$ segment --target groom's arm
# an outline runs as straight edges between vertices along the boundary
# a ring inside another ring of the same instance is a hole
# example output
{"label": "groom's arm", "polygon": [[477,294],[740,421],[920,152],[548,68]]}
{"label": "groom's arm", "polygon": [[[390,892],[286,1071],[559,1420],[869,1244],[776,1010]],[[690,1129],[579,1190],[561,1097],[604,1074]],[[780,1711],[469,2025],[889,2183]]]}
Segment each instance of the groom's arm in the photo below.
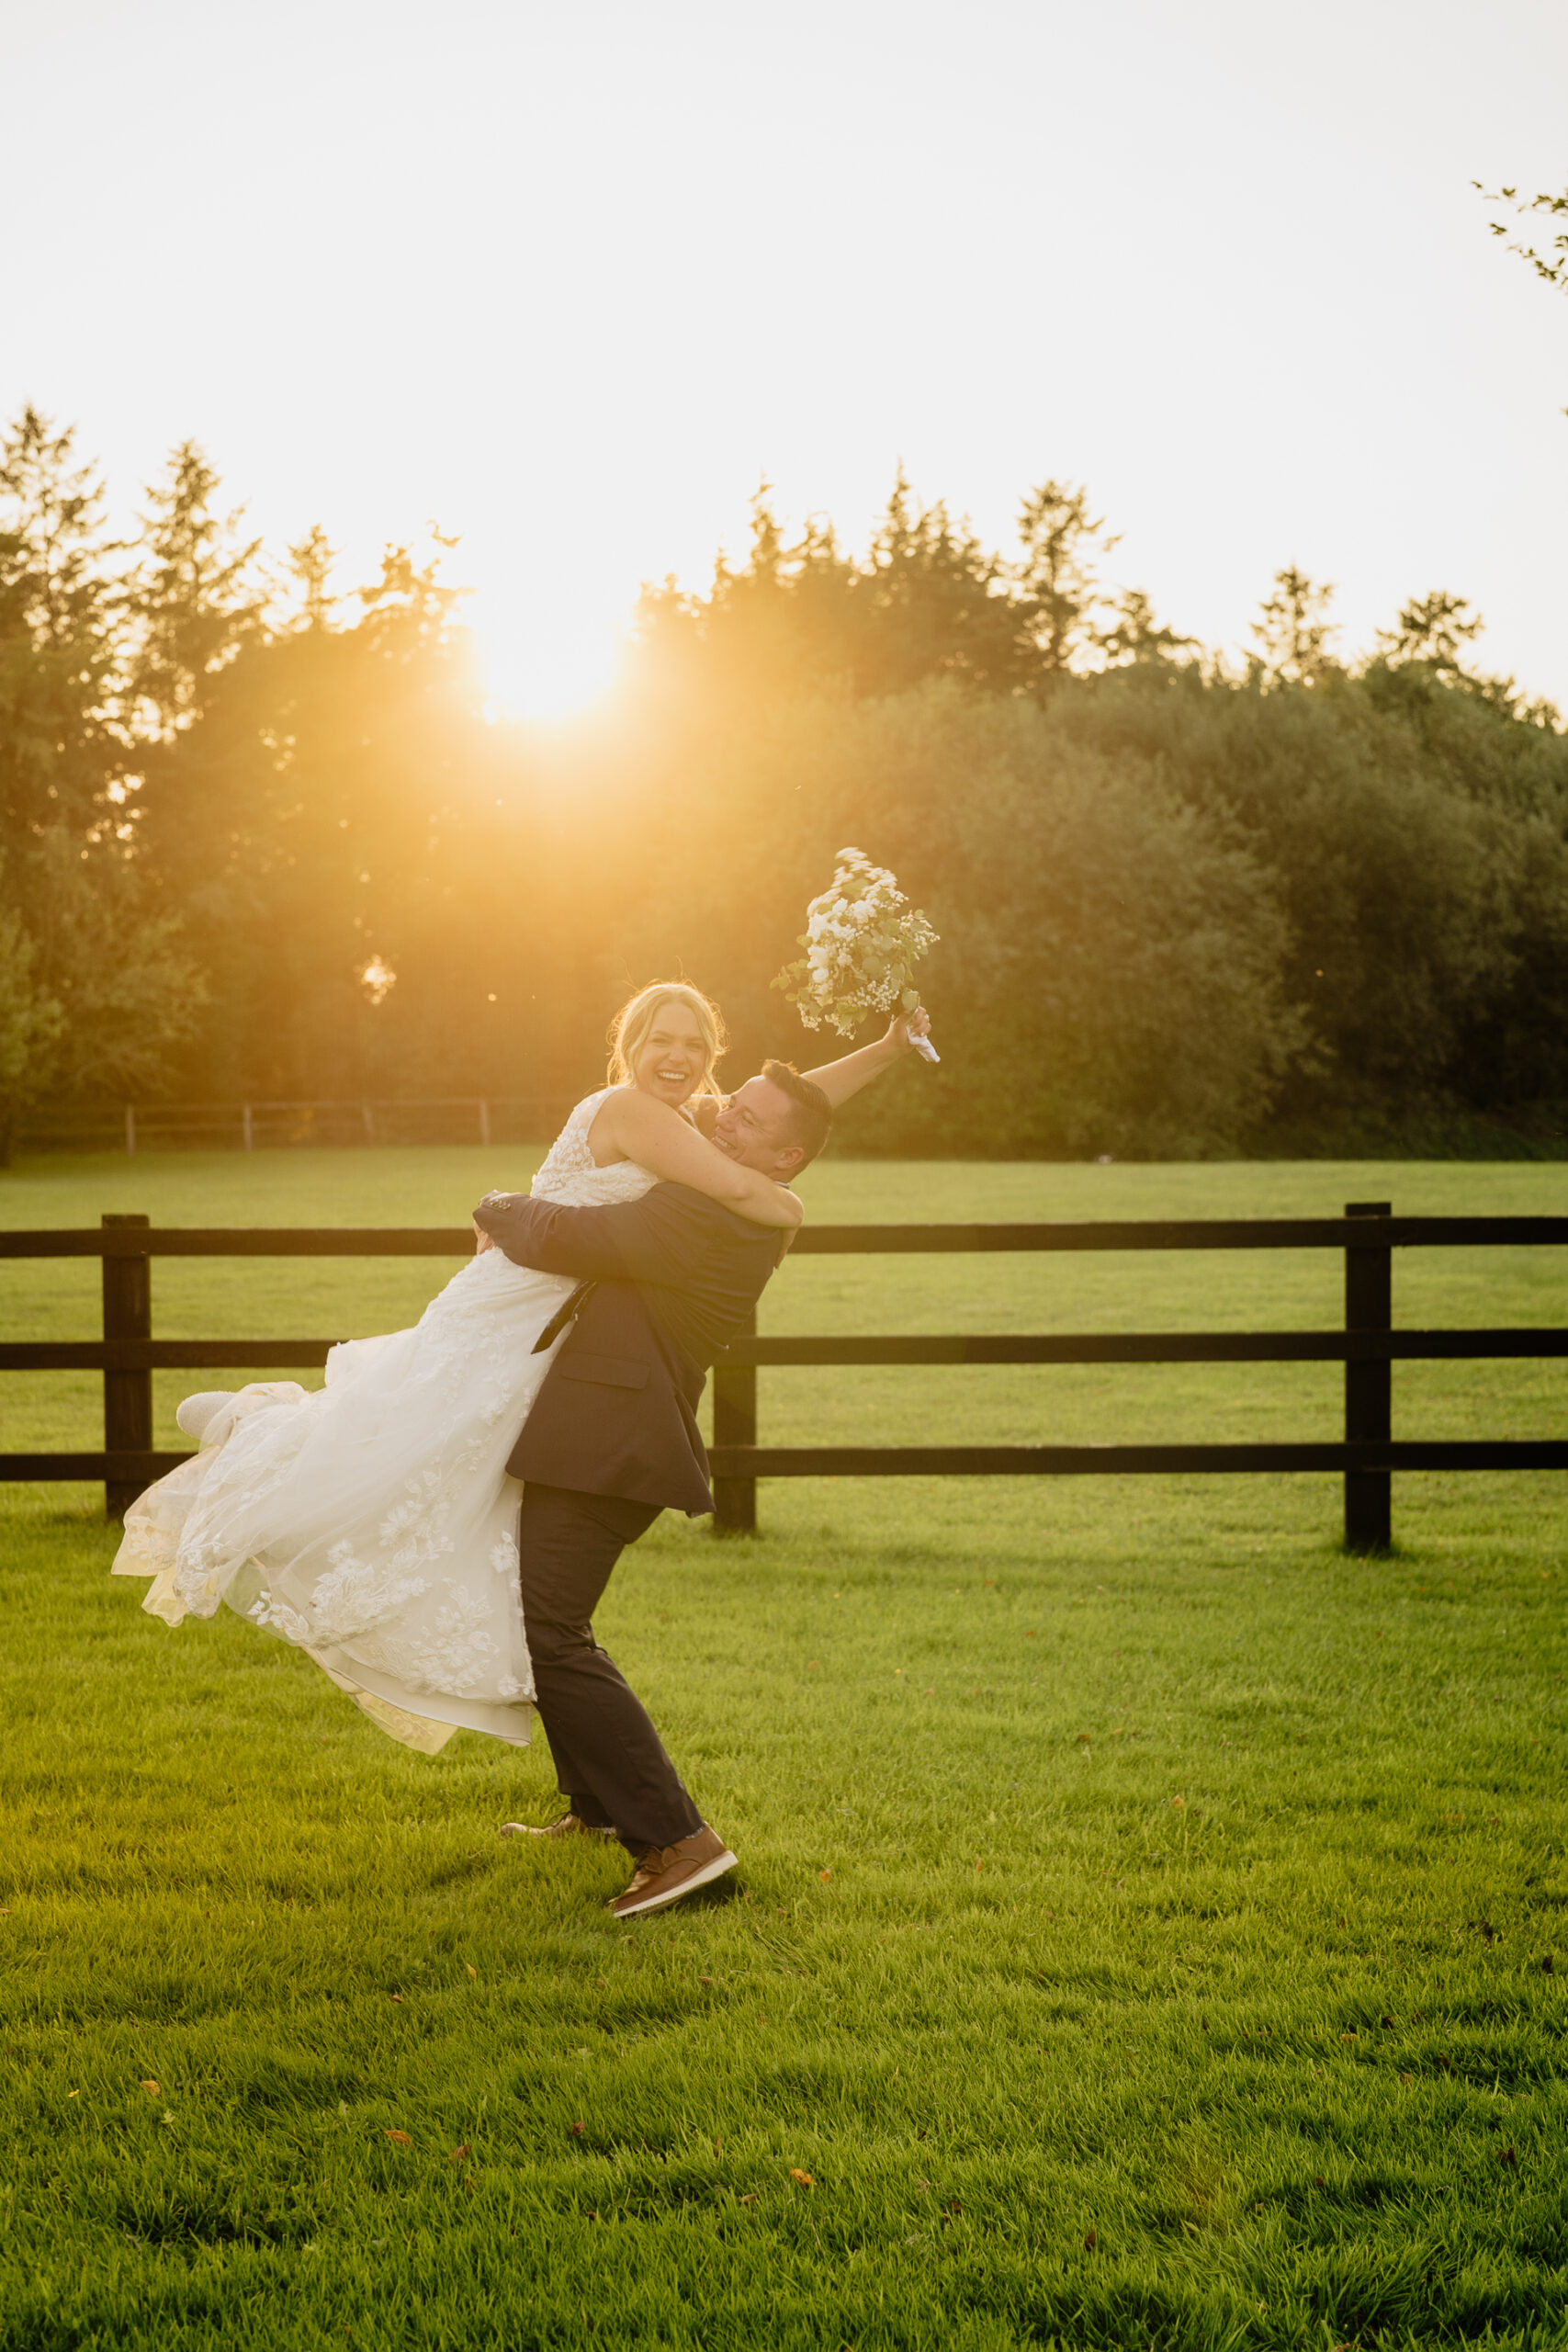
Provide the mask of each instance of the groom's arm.
{"label": "groom's arm", "polygon": [[596,1207],[573,1207],[524,1195],[491,1194],[475,1210],[475,1223],[517,1263],[580,1279],[606,1279],[689,1288],[705,1272],[716,1238],[754,1235],[772,1250],[777,1238],[767,1227],[750,1227],[698,1193],[678,1185],[660,1184],[637,1201]]}

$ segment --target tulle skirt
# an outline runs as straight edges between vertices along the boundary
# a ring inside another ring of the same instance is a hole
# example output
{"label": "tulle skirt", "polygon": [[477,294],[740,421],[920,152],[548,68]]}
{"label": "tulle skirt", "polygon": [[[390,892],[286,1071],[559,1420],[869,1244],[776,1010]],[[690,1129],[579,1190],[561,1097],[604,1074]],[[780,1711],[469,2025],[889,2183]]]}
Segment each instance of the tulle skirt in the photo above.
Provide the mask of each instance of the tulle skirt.
{"label": "tulle skirt", "polygon": [[258,1383],[204,1405],[199,1453],[150,1488],[130,1508],[114,1573],[152,1577],[142,1606],[172,1626],[227,1606],[305,1652],[391,1736],[432,1754],[460,1726],[521,1745],[528,1739],[534,1690],[518,1588],[517,1521],[521,1489],[504,1465],[559,1342],[536,1355],[533,1343],[573,1286],[570,1279],[517,1266],[494,1249],[478,1256],[440,1293],[414,1329],[334,1348],[319,1393],[289,1382]]}

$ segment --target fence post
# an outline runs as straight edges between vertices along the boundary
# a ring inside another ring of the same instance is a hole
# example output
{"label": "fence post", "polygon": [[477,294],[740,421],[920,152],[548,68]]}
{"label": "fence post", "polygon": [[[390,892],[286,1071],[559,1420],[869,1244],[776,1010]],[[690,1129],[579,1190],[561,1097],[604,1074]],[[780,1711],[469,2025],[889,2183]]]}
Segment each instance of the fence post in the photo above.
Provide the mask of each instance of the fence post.
{"label": "fence post", "polygon": [[374,1145],[376,1138],[374,1116],[371,1103],[368,1099],[363,1099],[361,1104],[361,1114],[365,1140],[367,1145]]}
{"label": "fence post", "polygon": [[243,1141],[244,1149],[248,1154],[254,1151],[254,1130],[253,1109],[251,1103],[247,1102],[242,1105]]}
{"label": "fence post", "polygon": [[[102,1261],[103,1338],[107,1343],[151,1338],[150,1258],[143,1256],[105,1257]],[[151,1452],[152,1442],[152,1371],[107,1369],[104,1374],[104,1421],[106,1452]],[[106,1515],[122,1519],[127,1507],[143,1490],[146,1481],[106,1481]],[[149,1227],[147,1215],[105,1215],[100,1218],[103,1227]]]}
{"label": "fence post", "polygon": [[[755,1445],[757,1423],[757,1374],[755,1365],[716,1366],[714,1377],[714,1446]],[[756,1482],[754,1478],[716,1478],[714,1482],[715,1505],[714,1533],[728,1535],[756,1532]],[[735,1337],[755,1336],[756,1310],[753,1305]]]}
{"label": "fence post", "polygon": [[490,1106],[488,1100],[481,1099],[478,1103],[479,1136],[480,1145],[489,1149],[491,1141]]}
{"label": "fence post", "polygon": [[134,1156],[137,1148],[136,1124],[134,1106],[127,1104],[124,1110],[125,1149],[128,1156]]}
{"label": "fence post", "polygon": [[[1392,1327],[1392,1250],[1369,1238],[1368,1243],[1346,1248],[1346,1331],[1389,1332]],[[1386,1553],[1392,1545],[1392,1478],[1388,1472],[1347,1472],[1344,1484],[1344,1542],[1347,1552]],[[1386,1356],[1379,1360],[1346,1363],[1345,1435],[1347,1442],[1388,1442],[1392,1436],[1392,1363]],[[1344,1207],[1347,1218],[1386,1219],[1392,1216],[1391,1203],[1349,1203]]]}

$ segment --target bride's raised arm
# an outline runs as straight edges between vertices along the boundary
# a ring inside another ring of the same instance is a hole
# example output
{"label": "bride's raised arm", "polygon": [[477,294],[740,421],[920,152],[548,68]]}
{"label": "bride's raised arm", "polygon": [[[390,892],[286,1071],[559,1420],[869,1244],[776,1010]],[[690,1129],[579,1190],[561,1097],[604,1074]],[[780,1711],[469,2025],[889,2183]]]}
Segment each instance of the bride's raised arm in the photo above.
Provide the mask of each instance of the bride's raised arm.
{"label": "bride's raised arm", "polygon": [[720,1203],[761,1226],[793,1232],[805,1215],[798,1198],[771,1178],[735,1160],[700,1135],[680,1114],[631,1086],[612,1092],[595,1116],[589,1136],[598,1148],[609,1143],[617,1153],[645,1168],[662,1181],[683,1184]]}
{"label": "bride's raised arm", "polygon": [[829,1064],[803,1072],[826,1096],[834,1109],[910,1050],[914,1037],[927,1035],[931,1022],[923,1006],[908,1014],[897,1013],[882,1038]]}

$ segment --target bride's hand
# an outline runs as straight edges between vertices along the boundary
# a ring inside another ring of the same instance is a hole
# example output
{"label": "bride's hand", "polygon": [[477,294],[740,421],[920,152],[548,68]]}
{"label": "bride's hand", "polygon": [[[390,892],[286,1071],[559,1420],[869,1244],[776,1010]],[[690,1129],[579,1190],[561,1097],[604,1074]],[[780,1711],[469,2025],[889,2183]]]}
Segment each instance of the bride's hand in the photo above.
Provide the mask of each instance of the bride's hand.
{"label": "bride's hand", "polygon": [[884,1040],[898,1052],[912,1050],[916,1039],[928,1037],[931,1025],[930,1014],[922,1004],[908,1014],[901,1012],[895,1013]]}
{"label": "bride's hand", "polygon": [[479,1227],[476,1220],[474,1227],[476,1240],[475,1256],[481,1254],[496,1246],[492,1237]]}

